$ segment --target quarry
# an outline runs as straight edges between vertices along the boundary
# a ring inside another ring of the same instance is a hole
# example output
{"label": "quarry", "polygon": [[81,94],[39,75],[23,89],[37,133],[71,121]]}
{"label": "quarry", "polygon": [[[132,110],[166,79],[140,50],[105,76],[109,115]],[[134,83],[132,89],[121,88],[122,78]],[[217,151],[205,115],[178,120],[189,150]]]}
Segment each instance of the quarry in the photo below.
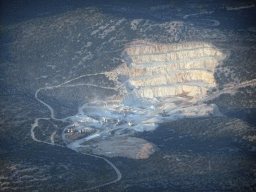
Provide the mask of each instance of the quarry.
{"label": "quarry", "polygon": [[[2,44],[7,46],[6,59],[1,64],[1,129],[1,154],[3,162],[0,167],[0,191],[51,191],[55,189],[59,191],[209,191],[255,191],[255,173],[256,168],[255,155],[256,146],[255,117],[256,94],[255,45],[255,25],[251,22],[255,3],[231,5],[225,1],[221,3],[190,2],[186,4],[173,3],[148,7],[144,5],[140,7],[106,5],[81,7],[58,14],[41,16],[1,27],[1,31],[8,34],[10,41]],[[242,20],[242,14],[251,19]],[[7,57],[10,52],[11,58]]]}

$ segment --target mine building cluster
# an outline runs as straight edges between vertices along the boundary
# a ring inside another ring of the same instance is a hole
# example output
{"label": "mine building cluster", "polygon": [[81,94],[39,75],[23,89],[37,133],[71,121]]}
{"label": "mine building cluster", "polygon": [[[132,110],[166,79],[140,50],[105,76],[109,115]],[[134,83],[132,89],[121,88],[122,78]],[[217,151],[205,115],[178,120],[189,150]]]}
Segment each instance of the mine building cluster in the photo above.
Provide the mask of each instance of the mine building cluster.
{"label": "mine building cluster", "polygon": [[66,132],[69,133],[74,134],[72,133],[76,132],[75,126],[70,127],[72,128],[68,128]]}
{"label": "mine building cluster", "polygon": [[76,130],[75,126],[73,126],[69,128],[66,130],[66,133],[71,133],[71,135],[72,135],[77,132],[82,133],[86,133],[91,131],[91,128],[89,127],[85,127],[79,130]]}

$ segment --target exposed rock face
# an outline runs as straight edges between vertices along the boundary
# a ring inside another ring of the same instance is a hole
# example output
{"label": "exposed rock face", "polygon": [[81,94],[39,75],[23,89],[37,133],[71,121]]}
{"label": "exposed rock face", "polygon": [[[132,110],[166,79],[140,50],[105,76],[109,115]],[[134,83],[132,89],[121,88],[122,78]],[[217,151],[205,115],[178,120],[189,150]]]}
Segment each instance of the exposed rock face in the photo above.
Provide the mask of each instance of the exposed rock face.
{"label": "exposed rock face", "polygon": [[133,90],[132,94],[136,94],[137,96],[151,98],[158,97],[173,96],[183,94],[197,98],[205,96],[209,88],[217,86],[214,77],[214,70],[217,65],[228,56],[209,44],[201,42],[195,42],[171,44],[160,44],[143,41],[134,41],[128,45],[123,53],[126,65],[117,69],[114,74],[128,77],[127,87],[130,91]]}

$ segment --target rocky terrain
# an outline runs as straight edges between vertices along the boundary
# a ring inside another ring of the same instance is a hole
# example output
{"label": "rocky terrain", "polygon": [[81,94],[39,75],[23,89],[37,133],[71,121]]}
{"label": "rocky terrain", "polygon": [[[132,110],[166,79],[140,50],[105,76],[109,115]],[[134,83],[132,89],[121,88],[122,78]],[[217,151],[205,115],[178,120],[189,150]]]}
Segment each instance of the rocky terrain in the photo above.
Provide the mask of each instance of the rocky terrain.
{"label": "rocky terrain", "polygon": [[[251,191],[256,190],[256,151],[255,112],[256,101],[255,24],[249,20],[254,18],[255,2],[241,4],[227,1],[220,4],[196,2],[186,4],[172,3],[159,6],[142,7],[105,5],[80,8],[59,14],[35,18],[1,27],[1,32],[9,36],[11,41],[6,44],[11,58],[1,61],[1,85],[0,152],[1,156],[0,191],[49,191],[55,189],[59,191],[170,191],[180,190],[193,191],[197,190],[210,191]],[[243,14],[244,21],[240,20]]]}

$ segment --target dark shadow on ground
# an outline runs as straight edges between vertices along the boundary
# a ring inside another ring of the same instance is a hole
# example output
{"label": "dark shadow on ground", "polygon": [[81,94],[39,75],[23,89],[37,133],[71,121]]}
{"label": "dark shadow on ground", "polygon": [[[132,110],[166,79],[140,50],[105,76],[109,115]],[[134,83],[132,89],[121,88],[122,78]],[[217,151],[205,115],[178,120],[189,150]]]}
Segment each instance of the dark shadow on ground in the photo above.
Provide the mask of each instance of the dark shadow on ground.
{"label": "dark shadow on ground", "polygon": [[24,0],[20,1],[16,0],[3,0],[1,8],[1,16],[3,24],[9,24],[27,20],[32,19],[38,17],[46,17],[58,14],[65,13],[63,12],[74,10],[78,8],[90,7],[91,6],[101,7],[102,5],[117,6],[136,8],[148,8],[152,6],[163,5],[168,4],[168,1],[164,0],[154,1],[148,1],[144,0],[140,1],[130,0],[123,0],[119,1],[115,0],[92,0],[88,1],[80,0],[68,0],[62,1],[58,0],[52,1],[53,0],[40,1],[36,1]]}
{"label": "dark shadow on ground", "polygon": [[[21,185],[16,184],[20,177],[27,175],[27,177],[38,178],[46,178],[50,175],[51,179],[36,181],[30,181],[27,183],[23,180],[27,186],[32,184],[32,187],[26,189],[32,190],[41,189],[38,191],[51,191],[54,189],[57,191],[66,191],[81,190],[98,185],[102,183],[108,182],[116,179],[116,175],[114,171],[106,162],[101,159],[78,153],[65,147],[52,146],[35,142],[32,144],[26,145],[22,145],[17,141],[11,137],[9,138],[0,138],[0,162],[1,172],[8,177],[11,187],[25,187]],[[9,168],[17,166],[16,172]],[[28,170],[37,167],[33,172]],[[92,180],[91,184],[87,183]]]}
{"label": "dark shadow on ground", "polygon": [[256,109],[254,108],[237,109],[230,110],[226,108],[222,107],[219,107],[220,112],[224,114],[225,116],[233,118],[237,118],[242,120],[246,122],[252,126],[256,126]]}
{"label": "dark shadow on ground", "polygon": [[[171,150],[180,151],[188,153],[202,154],[217,153],[217,154],[222,153],[237,153],[249,157],[253,159],[256,158],[256,153],[254,152],[248,151],[248,148],[245,143],[239,143],[232,138],[225,136],[217,138],[211,138],[203,140],[200,140],[188,135],[182,135],[172,129],[172,123],[162,123],[156,130],[152,132],[148,132],[138,133],[135,136],[142,138],[155,144],[159,147],[160,150],[167,151]],[[177,120],[180,121],[186,121],[185,120]],[[200,117],[198,120],[200,121]],[[232,150],[229,149],[236,149]]]}

